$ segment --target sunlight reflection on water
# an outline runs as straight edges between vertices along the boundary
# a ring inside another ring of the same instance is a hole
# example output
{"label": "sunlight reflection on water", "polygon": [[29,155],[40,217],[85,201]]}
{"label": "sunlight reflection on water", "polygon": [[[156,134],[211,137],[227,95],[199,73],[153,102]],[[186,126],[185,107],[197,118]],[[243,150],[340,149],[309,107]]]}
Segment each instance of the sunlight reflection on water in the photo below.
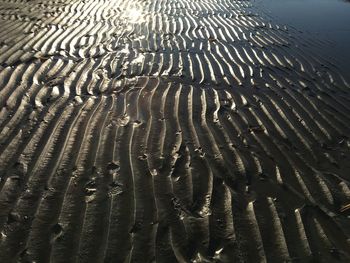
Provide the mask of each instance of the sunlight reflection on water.
{"label": "sunlight reflection on water", "polygon": [[129,22],[134,23],[138,23],[142,21],[142,13],[140,9],[135,8],[131,8],[126,11],[125,16],[128,20]]}

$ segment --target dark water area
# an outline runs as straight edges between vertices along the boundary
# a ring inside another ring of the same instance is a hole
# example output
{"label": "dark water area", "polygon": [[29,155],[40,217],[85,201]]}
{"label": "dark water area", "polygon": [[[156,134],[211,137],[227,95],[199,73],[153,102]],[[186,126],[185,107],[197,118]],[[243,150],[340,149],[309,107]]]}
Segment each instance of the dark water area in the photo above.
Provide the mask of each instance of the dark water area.
{"label": "dark water area", "polygon": [[254,0],[254,6],[278,23],[294,28],[304,34],[308,34],[308,37],[316,38],[325,42],[324,48],[316,51],[322,56],[329,57],[332,62],[337,65],[347,79],[350,79],[350,1],[334,0]]}

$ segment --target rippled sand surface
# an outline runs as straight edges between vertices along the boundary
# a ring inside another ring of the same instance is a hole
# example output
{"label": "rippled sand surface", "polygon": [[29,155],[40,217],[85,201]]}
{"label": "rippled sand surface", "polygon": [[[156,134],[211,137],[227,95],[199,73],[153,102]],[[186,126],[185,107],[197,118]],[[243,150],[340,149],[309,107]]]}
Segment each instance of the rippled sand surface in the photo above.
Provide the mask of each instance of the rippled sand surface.
{"label": "rippled sand surface", "polygon": [[40,1],[0,0],[0,262],[295,262],[350,262],[350,138],[350,93],[349,76],[342,75],[336,64],[315,52],[315,47],[322,49],[324,43],[290,28],[268,21],[252,8],[252,2],[243,0],[147,0],[143,1],[63,0]]}

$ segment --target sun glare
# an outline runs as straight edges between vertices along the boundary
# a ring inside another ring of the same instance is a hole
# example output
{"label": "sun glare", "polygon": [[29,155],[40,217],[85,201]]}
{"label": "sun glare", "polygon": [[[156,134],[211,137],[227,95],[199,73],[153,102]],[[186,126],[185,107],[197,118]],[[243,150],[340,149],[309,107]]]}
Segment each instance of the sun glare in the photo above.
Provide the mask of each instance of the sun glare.
{"label": "sun glare", "polygon": [[126,14],[127,19],[132,23],[136,23],[139,22],[142,16],[142,12],[138,9],[136,8],[132,8],[128,10]]}

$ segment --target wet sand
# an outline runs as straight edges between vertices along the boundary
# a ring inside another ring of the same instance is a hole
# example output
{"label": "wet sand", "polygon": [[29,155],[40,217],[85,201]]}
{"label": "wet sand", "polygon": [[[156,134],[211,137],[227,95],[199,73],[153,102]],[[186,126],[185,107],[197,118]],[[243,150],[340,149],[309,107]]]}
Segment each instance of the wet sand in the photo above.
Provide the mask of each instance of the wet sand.
{"label": "wet sand", "polygon": [[315,47],[322,48],[324,44],[321,40],[301,36],[296,30],[268,21],[252,9],[250,1],[209,0],[87,1],[30,1],[0,0],[0,262],[295,262],[350,262],[350,180],[350,87],[348,77],[341,74],[336,64],[315,52]]}

